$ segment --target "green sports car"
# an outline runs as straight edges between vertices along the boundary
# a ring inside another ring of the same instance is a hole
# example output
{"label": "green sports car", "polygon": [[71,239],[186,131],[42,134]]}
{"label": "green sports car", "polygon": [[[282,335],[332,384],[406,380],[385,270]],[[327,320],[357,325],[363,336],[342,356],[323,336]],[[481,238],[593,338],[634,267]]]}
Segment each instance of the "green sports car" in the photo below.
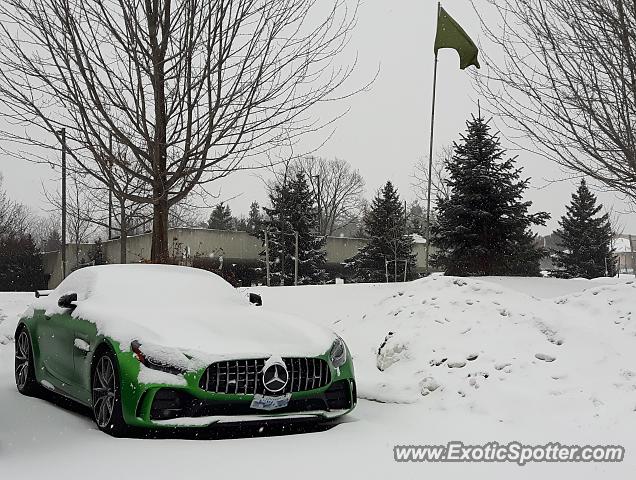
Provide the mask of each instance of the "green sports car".
{"label": "green sports car", "polygon": [[91,407],[98,429],[116,436],[126,434],[130,427],[162,428],[173,427],[203,427],[215,424],[278,420],[329,419],[349,413],[356,406],[356,387],[351,356],[343,340],[332,332],[297,318],[274,312],[263,306],[258,295],[250,294],[248,299],[219,276],[205,271],[184,267],[157,265],[109,265],[84,268],[74,272],[54,290],[39,298],[20,320],[15,335],[15,378],[18,391],[30,396],[44,388]]}

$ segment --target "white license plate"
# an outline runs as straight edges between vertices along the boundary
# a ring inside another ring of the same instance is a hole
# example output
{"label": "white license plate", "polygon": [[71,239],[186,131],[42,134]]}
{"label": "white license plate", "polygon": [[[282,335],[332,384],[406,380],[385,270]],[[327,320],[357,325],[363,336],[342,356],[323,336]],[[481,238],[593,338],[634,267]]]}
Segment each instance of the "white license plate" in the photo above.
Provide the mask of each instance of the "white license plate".
{"label": "white license plate", "polygon": [[251,404],[251,408],[262,410],[273,410],[283,408],[287,406],[291,398],[291,394],[287,394],[282,396],[271,396],[256,394]]}

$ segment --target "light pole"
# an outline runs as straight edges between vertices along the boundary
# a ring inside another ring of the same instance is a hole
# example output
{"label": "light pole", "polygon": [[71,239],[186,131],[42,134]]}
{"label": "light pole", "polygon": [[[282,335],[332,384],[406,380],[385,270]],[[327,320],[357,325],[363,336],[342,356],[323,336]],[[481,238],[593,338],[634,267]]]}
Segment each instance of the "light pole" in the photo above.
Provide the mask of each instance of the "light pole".
{"label": "light pole", "polygon": [[[112,225],[113,203],[112,187],[109,183],[108,189],[109,187],[109,195],[108,218],[108,239],[111,240],[112,238]],[[113,164],[112,157],[112,145],[113,147],[112,138],[112,131],[109,135],[109,165],[112,171]]]}
{"label": "light pole", "polygon": [[295,253],[294,274],[294,285],[297,286],[298,284],[298,269],[299,257],[298,259],[299,251],[299,238],[298,231],[294,231],[295,245]]}
{"label": "light pole", "polygon": [[62,177],[61,181],[62,187],[62,210],[61,229],[62,245],[61,249],[62,265],[62,279],[66,279],[66,212],[67,208],[66,203],[66,131],[64,127],[58,132],[61,137],[62,158],[62,162],[61,166],[62,170]]}
{"label": "light pole", "polygon": [[318,174],[319,175],[314,175],[311,177],[316,179],[317,191],[317,196],[318,216],[318,231],[321,236],[322,234],[322,221],[321,198],[321,194],[320,175]]}
{"label": "light pole", "polygon": [[268,231],[266,228],[264,231],[265,248],[266,264],[266,283],[269,288],[270,286],[270,271],[269,250],[269,246]]}

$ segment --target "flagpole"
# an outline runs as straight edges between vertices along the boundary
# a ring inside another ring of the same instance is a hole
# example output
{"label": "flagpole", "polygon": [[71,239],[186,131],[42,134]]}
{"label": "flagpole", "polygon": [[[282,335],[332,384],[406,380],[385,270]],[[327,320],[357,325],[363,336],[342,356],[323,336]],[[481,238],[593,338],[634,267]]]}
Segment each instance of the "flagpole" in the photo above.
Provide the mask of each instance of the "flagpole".
{"label": "flagpole", "polygon": [[[430,225],[431,203],[432,177],[433,152],[434,130],[436,96],[437,71],[438,63],[438,51],[435,51],[434,65],[433,82],[432,104],[431,123],[429,150],[428,181],[427,194],[426,234],[425,257],[425,269],[426,273],[430,272],[429,264],[431,229]],[[441,7],[441,3],[438,3],[438,21]]]}

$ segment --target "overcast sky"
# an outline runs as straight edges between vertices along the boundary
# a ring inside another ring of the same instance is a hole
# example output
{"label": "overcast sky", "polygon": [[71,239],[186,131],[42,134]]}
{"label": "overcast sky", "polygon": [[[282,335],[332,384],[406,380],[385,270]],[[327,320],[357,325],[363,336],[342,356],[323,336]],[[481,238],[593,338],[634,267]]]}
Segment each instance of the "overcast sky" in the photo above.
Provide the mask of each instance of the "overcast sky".
{"label": "overcast sky", "polygon": [[[381,2],[369,0],[360,7],[357,26],[344,62],[358,54],[358,66],[349,86],[360,86],[372,79],[379,67],[379,76],[370,90],[340,104],[319,107],[317,113],[325,118],[350,107],[350,112],[337,123],[335,132],[328,142],[315,153],[320,156],[345,159],[361,172],[367,183],[367,197],[371,197],[388,178],[396,184],[402,197],[410,201],[415,198],[411,177],[418,158],[427,156],[430,124],[433,55],[437,2],[430,0],[400,0],[393,2]],[[436,151],[458,139],[465,126],[466,119],[477,112],[477,96],[472,87],[470,75],[460,70],[458,56],[453,50],[441,50],[438,77],[437,117],[435,128]],[[533,211],[540,209],[551,213],[553,219],[539,233],[549,233],[555,228],[576,185],[569,181],[552,183],[566,176],[556,165],[545,159],[523,152],[513,152],[519,155],[519,162],[524,168],[524,175],[533,178],[526,197],[534,202]],[[53,189],[59,174],[45,166],[35,165],[4,157],[0,161],[0,170],[4,175],[6,189],[12,197],[32,207],[36,212],[45,207],[41,184]],[[266,203],[266,194],[260,177],[267,172],[239,172],[209,188],[210,193],[219,194],[219,200],[234,198],[229,202],[234,214],[246,213],[252,200]],[[441,4],[477,42],[482,37],[478,20],[468,0],[449,0]],[[609,194],[599,193],[599,197],[607,207],[614,205],[616,210],[626,211],[627,207],[622,201]],[[626,231],[636,233],[636,214],[625,214],[619,219]],[[299,146],[299,151],[312,148],[323,139],[327,132],[307,139]],[[504,138],[503,145],[512,147]]]}

